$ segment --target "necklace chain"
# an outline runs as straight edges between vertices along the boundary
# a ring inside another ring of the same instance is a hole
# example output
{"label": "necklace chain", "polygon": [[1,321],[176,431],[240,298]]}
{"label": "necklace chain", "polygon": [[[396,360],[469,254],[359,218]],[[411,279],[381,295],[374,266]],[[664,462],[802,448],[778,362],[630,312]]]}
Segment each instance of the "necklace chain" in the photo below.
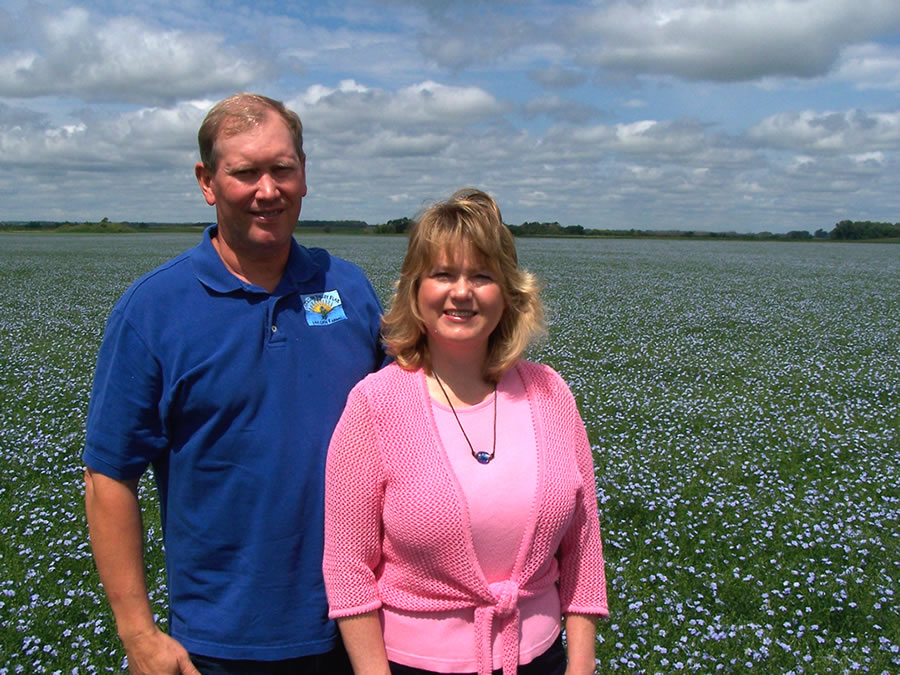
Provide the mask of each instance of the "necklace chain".
{"label": "necklace chain", "polygon": [[496,437],[497,433],[496,429],[497,417],[497,387],[495,383],[493,393],[493,443],[491,452],[476,452],[466,433],[449,396],[436,371],[432,370],[432,373],[446,399],[456,421],[469,447],[473,458],[481,464],[488,464],[493,460],[496,450]]}

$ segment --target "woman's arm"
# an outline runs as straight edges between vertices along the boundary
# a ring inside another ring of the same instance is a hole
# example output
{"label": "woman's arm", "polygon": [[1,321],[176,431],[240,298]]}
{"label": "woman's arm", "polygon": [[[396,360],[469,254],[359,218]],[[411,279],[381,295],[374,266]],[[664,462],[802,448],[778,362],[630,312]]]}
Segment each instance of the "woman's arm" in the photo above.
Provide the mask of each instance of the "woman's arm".
{"label": "woman's arm", "polygon": [[566,671],[566,675],[594,675],[596,661],[595,648],[597,617],[583,614],[566,614],[565,623],[568,665]]}
{"label": "woman's arm", "polygon": [[336,620],[355,675],[390,675],[389,665],[387,659],[380,621],[377,612],[369,612],[364,614],[341,618]]}
{"label": "woman's arm", "polygon": [[323,563],[324,580],[329,601],[329,617],[336,620],[355,675],[390,675],[380,620],[377,611],[381,604],[374,572],[381,558],[384,479],[373,421],[361,383],[351,392],[330,444],[326,464],[325,491],[325,539]]}
{"label": "woman's arm", "polygon": [[382,506],[384,490],[384,475],[374,428],[365,396],[359,384],[350,394],[345,408],[332,437],[326,460],[323,575],[329,603],[329,618],[336,619],[346,616],[354,616],[373,611],[382,607],[374,571],[381,560],[382,532]]}
{"label": "woman's arm", "polygon": [[573,516],[562,538],[557,554],[560,570],[559,584],[561,605],[563,614],[593,615],[603,617],[608,616],[605,575],[599,519],[597,493],[594,472],[594,460],[588,436],[574,399],[564,382],[560,379],[561,391],[558,395],[553,406],[554,414],[562,415],[571,435],[561,441],[570,443],[573,450],[581,485],[577,492],[577,499]]}

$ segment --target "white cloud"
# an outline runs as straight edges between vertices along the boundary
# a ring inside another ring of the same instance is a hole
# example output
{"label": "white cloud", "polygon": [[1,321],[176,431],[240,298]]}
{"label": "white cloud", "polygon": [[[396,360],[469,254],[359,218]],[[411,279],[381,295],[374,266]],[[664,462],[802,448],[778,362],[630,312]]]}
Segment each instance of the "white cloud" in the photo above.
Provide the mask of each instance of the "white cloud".
{"label": "white cloud", "polygon": [[880,151],[874,151],[851,155],[850,158],[859,165],[867,165],[876,168],[885,165],[885,154]]}
{"label": "white cloud", "polygon": [[474,8],[465,6],[435,16],[431,27],[419,35],[418,48],[425,57],[450,70],[458,70],[470,67],[496,63],[523,49],[530,48],[536,43],[546,42],[541,25],[537,22],[510,12],[503,12],[503,6],[486,4],[476,4]]}
{"label": "white cloud", "polygon": [[177,30],[161,30],[132,17],[105,18],[92,16],[86,9],[74,7],[64,10],[59,16],[43,17],[34,29],[41,39],[31,47],[6,54],[0,60],[0,95],[21,98],[56,95],[69,96],[87,101],[168,102],[185,97],[195,97],[214,92],[238,90],[267,75],[267,67],[255,57],[248,57],[227,45],[224,36],[207,33],[189,33]]}
{"label": "white cloud", "polygon": [[588,66],[638,74],[672,75],[690,80],[745,81],[774,76],[809,78],[827,73],[837,61],[843,46],[900,28],[900,4],[893,0],[698,0],[650,0],[643,2],[617,0],[583,12],[581,16],[569,20],[565,34],[578,36],[574,43],[578,62]]}
{"label": "white cloud", "polygon": [[789,149],[810,153],[848,153],[855,154],[872,151],[897,150],[900,146],[900,111],[889,113],[868,113],[857,110],[819,113],[810,111],[786,113],[770,116],[748,130],[747,136],[754,141],[774,148]]}
{"label": "white cloud", "polygon": [[243,88],[279,97],[300,113],[305,125],[310,193],[304,204],[304,218],[358,218],[372,223],[415,213],[427,200],[444,198],[461,185],[476,185],[496,194],[508,221],[545,220],[596,227],[646,227],[754,230],[830,227],[833,213],[892,221],[900,210],[898,118],[900,3],[895,0],[628,0],[593,2],[373,0],[275,5],[238,0],[225,11],[206,0],[158,0],[121,10],[107,1],[82,10],[63,0],[16,0],[0,9],[0,162],[18,178],[0,188],[1,218],[101,217],[137,220],[198,220],[213,217],[195,186],[196,132],[205,111],[218,98]]}
{"label": "white cloud", "polygon": [[683,122],[672,122],[652,120],[642,120],[637,122],[606,125],[556,127],[548,133],[547,138],[562,147],[567,147],[571,153],[592,154],[615,152],[630,156],[635,155],[644,155],[656,161],[662,161],[668,157],[684,156],[701,152],[711,140],[700,126]]}
{"label": "white cloud", "polygon": [[844,52],[835,74],[835,79],[850,81],[860,90],[873,89],[881,89],[893,91],[900,91],[900,48],[869,43],[867,44],[850,46]]}
{"label": "white cloud", "polygon": [[315,84],[291,101],[307,127],[350,135],[369,134],[372,127],[404,129],[410,125],[425,126],[439,125],[446,128],[453,128],[491,118],[503,112],[504,106],[493,96],[479,87],[453,87],[430,81],[414,84],[394,92],[363,86],[351,80],[341,82],[339,88],[330,88]]}
{"label": "white cloud", "polygon": [[[149,108],[107,117],[96,117],[71,124],[52,126],[45,122],[28,125],[14,122],[5,114],[0,114],[0,152],[6,165],[20,167],[38,167],[43,171],[63,171],[84,168],[95,171],[103,167],[117,171],[136,171],[149,167],[166,168],[191,165],[196,154],[196,133],[208,107],[207,102],[184,102],[172,108]],[[38,114],[35,120],[43,120]]]}

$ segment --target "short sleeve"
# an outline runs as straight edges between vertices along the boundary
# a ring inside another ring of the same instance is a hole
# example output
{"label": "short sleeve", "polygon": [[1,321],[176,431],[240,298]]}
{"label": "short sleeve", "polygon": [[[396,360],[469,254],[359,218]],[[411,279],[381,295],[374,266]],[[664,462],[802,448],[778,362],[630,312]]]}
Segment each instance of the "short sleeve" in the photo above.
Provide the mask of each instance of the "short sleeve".
{"label": "short sleeve", "polygon": [[574,517],[560,545],[559,553],[560,571],[560,597],[562,612],[608,616],[605,574],[594,473],[594,462],[587,433],[573,396],[563,380],[559,377],[560,396],[565,402],[563,408],[568,410],[572,436],[571,441],[581,482]]}
{"label": "short sleeve", "polygon": [[329,618],[336,618],[355,615],[378,609],[381,604],[374,571],[381,560],[383,527],[382,520],[384,489],[384,476],[376,435],[364,392],[365,380],[351,391],[344,411],[337,425],[328,450],[325,485],[325,537],[323,571],[330,609]]}
{"label": "short sleeve", "polygon": [[163,385],[160,364],[121,310],[117,308],[110,314],[99,352],[87,418],[85,447],[83,457],[85,464],[93,470],[120,480],[138,478],[147,466],[168,444],[160,414],[160,403]]}

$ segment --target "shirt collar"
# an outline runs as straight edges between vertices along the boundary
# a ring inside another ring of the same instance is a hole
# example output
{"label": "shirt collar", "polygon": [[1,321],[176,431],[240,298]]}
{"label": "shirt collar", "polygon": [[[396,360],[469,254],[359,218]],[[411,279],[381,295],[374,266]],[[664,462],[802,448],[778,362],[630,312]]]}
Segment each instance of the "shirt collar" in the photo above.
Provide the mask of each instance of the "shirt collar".
{"label": "shirt collar", "polygon": [[[212,243],[212,238],[217,232],[217,225],[213,224],[205,228],[201,241],[192,253],[192,264],[195,275],[199,281],[212,290],[221,293],[227,293],[239,290],[252,293],[266,293],[265,290],[241,280],[228,270]],[[306,248],[301,246],[292,238],[290,252],[284,273],[273,295],[285,295],[295,290],[318,274],[320,266]]]}

